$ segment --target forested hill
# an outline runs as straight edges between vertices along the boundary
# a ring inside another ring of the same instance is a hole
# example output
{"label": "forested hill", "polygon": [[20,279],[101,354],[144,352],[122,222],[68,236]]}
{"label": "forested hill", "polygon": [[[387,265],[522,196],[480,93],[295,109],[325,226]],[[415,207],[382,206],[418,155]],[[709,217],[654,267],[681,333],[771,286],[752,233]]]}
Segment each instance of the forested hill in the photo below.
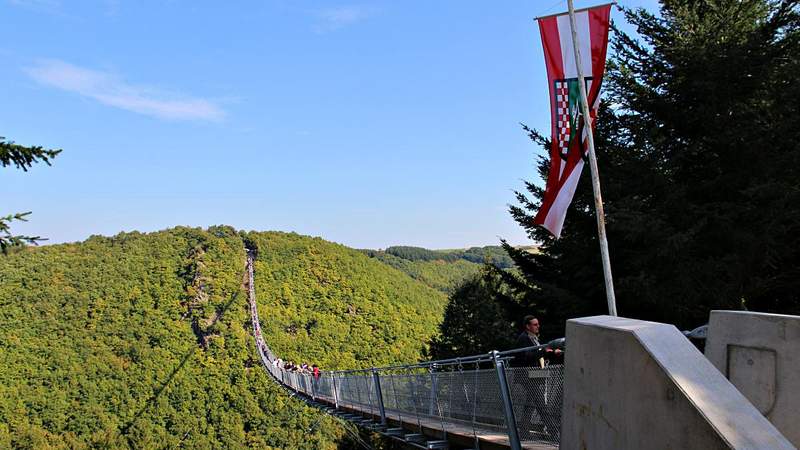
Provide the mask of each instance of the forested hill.
{"label": "forested hill", "polygon": [[265,338],[276,353],[295,362],[316,362],[326,368],[353,368],[419,360],[423,348],[434,334],[443,315],[447,300],[444,294],[412,279],[399,271],[367,257],[358,251],[319,239],[284,233],[250,233],[247,237],[258,247],[255,279],[260,311],[269,311],[269,316],[262,316]]}
{"label": "forested hill", "polygon": [[382,251],[385,253],[411,261],[434,261],[438,260],[450,262],[462,260],[479,264],[489,263],[500,268],[509,268],[513,266],[513,262],[502,247],[498,246],[471,247],[467,249],[430,250],[425,248],[409,246],[391,246]]}
{"label": "forested hill", "polygon": [[[469,279],[473,278],[484,264],[491,264],[501,269],[508,269],[513,267],[514,263],[503,248],[499,246],[472,247],[467,249],[437,250],[432,250],[420,247],[406,246],[393,246],[382,250],[365,249],[361,251],[367,255],[405,273],[415,279],[429,286],[446,293],[451,293]],[[536,247],[518,247],[525,250],[534,251]]]}
{"label": "forested hill", "polygon": [[207,229],[179,228],[153,233],[122,233],[113,237],[93,237],[81,243],[29,248],[0,257],[0,448],[335,448],[348,440],[346,430],[332,420],[285,396],[258,366],[249,329],[246,296],[242,290],[246,241],[257,247],[256,284],[263,328],[268,340],[282,356],[321,364],[323,368],[352,367],[420,359],[422,347],[435,332],[446,302],[445,295],[357,251],[316,239],[281,233],[241,233],[227,226]]}

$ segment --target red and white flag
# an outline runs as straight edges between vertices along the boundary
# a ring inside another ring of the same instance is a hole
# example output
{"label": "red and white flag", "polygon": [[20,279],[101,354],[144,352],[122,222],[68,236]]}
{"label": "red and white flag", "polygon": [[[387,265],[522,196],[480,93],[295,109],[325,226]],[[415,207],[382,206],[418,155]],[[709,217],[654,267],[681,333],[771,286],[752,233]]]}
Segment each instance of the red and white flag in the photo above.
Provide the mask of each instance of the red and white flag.
{"label": "red and white flag", "polygon": [[[550,151],[550,169],[541,206],[533,222],[541,225],[553,234],[556,238],[560,236],[567,209],[572,200],[587,154],[587,138],[581,111],[577,70],[569,15],[565,14],[538,19],[543,45],[547,70],[551,110],[552,144]],[[611,4],[574,12],[582,66],[592,118],[593,125],[599,103],[599,93],[605,66]]]}

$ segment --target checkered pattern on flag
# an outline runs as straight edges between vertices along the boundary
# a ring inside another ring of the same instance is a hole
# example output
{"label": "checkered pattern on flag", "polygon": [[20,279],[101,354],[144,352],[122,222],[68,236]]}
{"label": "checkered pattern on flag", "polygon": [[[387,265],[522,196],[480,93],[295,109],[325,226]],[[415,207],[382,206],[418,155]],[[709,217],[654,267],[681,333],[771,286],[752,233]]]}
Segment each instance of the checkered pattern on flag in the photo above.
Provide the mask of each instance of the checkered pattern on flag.
{"label": "checkered pattern on flag", "polygon": [[[550,151],[550,169],[541,206],[534,220],[553,234],[556,238],[560,237],[567,209],[572,200],[586,157],[586,132],[580,106],[580,97],[569,15],[564,14],[538,19],[543,45],[548,78],[551,109],[552,145]],[[611,4],[575,12],[578,39],[587,92],[588,101],[591,106],[592,120],[596,116],[601,82],[604,71],[608,38],[609,21]]]}

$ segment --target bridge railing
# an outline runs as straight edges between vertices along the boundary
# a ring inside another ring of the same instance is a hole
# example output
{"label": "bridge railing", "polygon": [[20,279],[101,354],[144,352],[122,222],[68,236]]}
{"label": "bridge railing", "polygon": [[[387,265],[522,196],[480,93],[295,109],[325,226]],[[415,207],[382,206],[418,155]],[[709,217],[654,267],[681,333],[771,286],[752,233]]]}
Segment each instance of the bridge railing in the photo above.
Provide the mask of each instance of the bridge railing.
{"label": "bridge railing", "polygon": [[255,300],[251,261],[248,265],[251,317],[258,351],[263,364],[276,381],[295,392],[329,403],[337,408],[347,407],[380,419],[385,426],[390,420],[403,423],[413,431],[423,435],[425,429],[438,429],[443,437],[456,428],[463,434],[470,431],[475,440],[485,433],[505,433],[512,449],[521,449],[521,442],[530,441],[559,444],[560,434],[564,371],[563,365],[522,365],[523,353],[543,350],[544,346],[540,346],[466,357],[402,365],[355,370],[321,372],[317,378],[313,374],[286,370],[275,361],[280,361],[265,343],[261,332]]}
{"label": "bridge railing", "polygon": [[[535,441],[556,444],[560,441],[560,434],[564,365],[549,365],[542,367],[517,367],[513,364],[516,354],[530,349],[476,356],[450,361],[436,361],[398,366],[342,371],[325,371],[315,378],[313,374],[290,371],[275,365],[276,357],[265,345],[259,345],[259,351],[264,365],[275,379],[292,390],[315,399],[324,400],[337,407],[348,407],[381,419],[386,424],[387,417],[407,424],[421,433],[425,428],[439,428],[444,436],[454,425],[469,432],[476,438],[485,432],[499,432],[509,435],[509,442]],[[512,411],[505,410],[507,403]]]}

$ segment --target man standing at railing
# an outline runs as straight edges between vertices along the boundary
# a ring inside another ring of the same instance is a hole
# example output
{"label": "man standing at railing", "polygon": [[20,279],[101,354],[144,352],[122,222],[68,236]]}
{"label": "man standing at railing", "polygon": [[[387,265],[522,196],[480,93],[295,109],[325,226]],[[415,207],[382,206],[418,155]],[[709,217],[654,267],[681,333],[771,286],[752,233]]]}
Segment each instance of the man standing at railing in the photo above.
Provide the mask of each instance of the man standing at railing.
{"label": "man standing at railing", "polygon": [[[511,371],[514,382],[514,386],[517,393],[516,398],[523,399],[522,414],[517,421],[521,427],[520,434],[532,438],[533,433],[540,432],[555,435],[560,425],[560,419],[559,414],[552,414],[545,399],[547,373],[543,370],[546,360],[561,355],[561,349],[554,350],[541,344],[539,332],[540,328],[539,320],[535,316],[528,315],[523,318],[523,332],[517,337],[516,348],[526,348],[533,347],[516,355],[511,363],[516,368]],[[539,415],[540,425],[535,421],[536,415]],[[532,429],[542,427],[538,430]]]}
{"label": "man standing at railing", "polygon": [[[524,316],[523,323],[524,329],[517,339],[516,344],[516,348],[523,348],[535,346],[541,346],[539,334],[540,326],[539,320],[532,315]],[[517,357],[523,360],[514,365],[521,366],[535,366],[544,367],[545,360],[561,354],[561,349],[554,349],[547,347],[536,349],[532,349]]]}

